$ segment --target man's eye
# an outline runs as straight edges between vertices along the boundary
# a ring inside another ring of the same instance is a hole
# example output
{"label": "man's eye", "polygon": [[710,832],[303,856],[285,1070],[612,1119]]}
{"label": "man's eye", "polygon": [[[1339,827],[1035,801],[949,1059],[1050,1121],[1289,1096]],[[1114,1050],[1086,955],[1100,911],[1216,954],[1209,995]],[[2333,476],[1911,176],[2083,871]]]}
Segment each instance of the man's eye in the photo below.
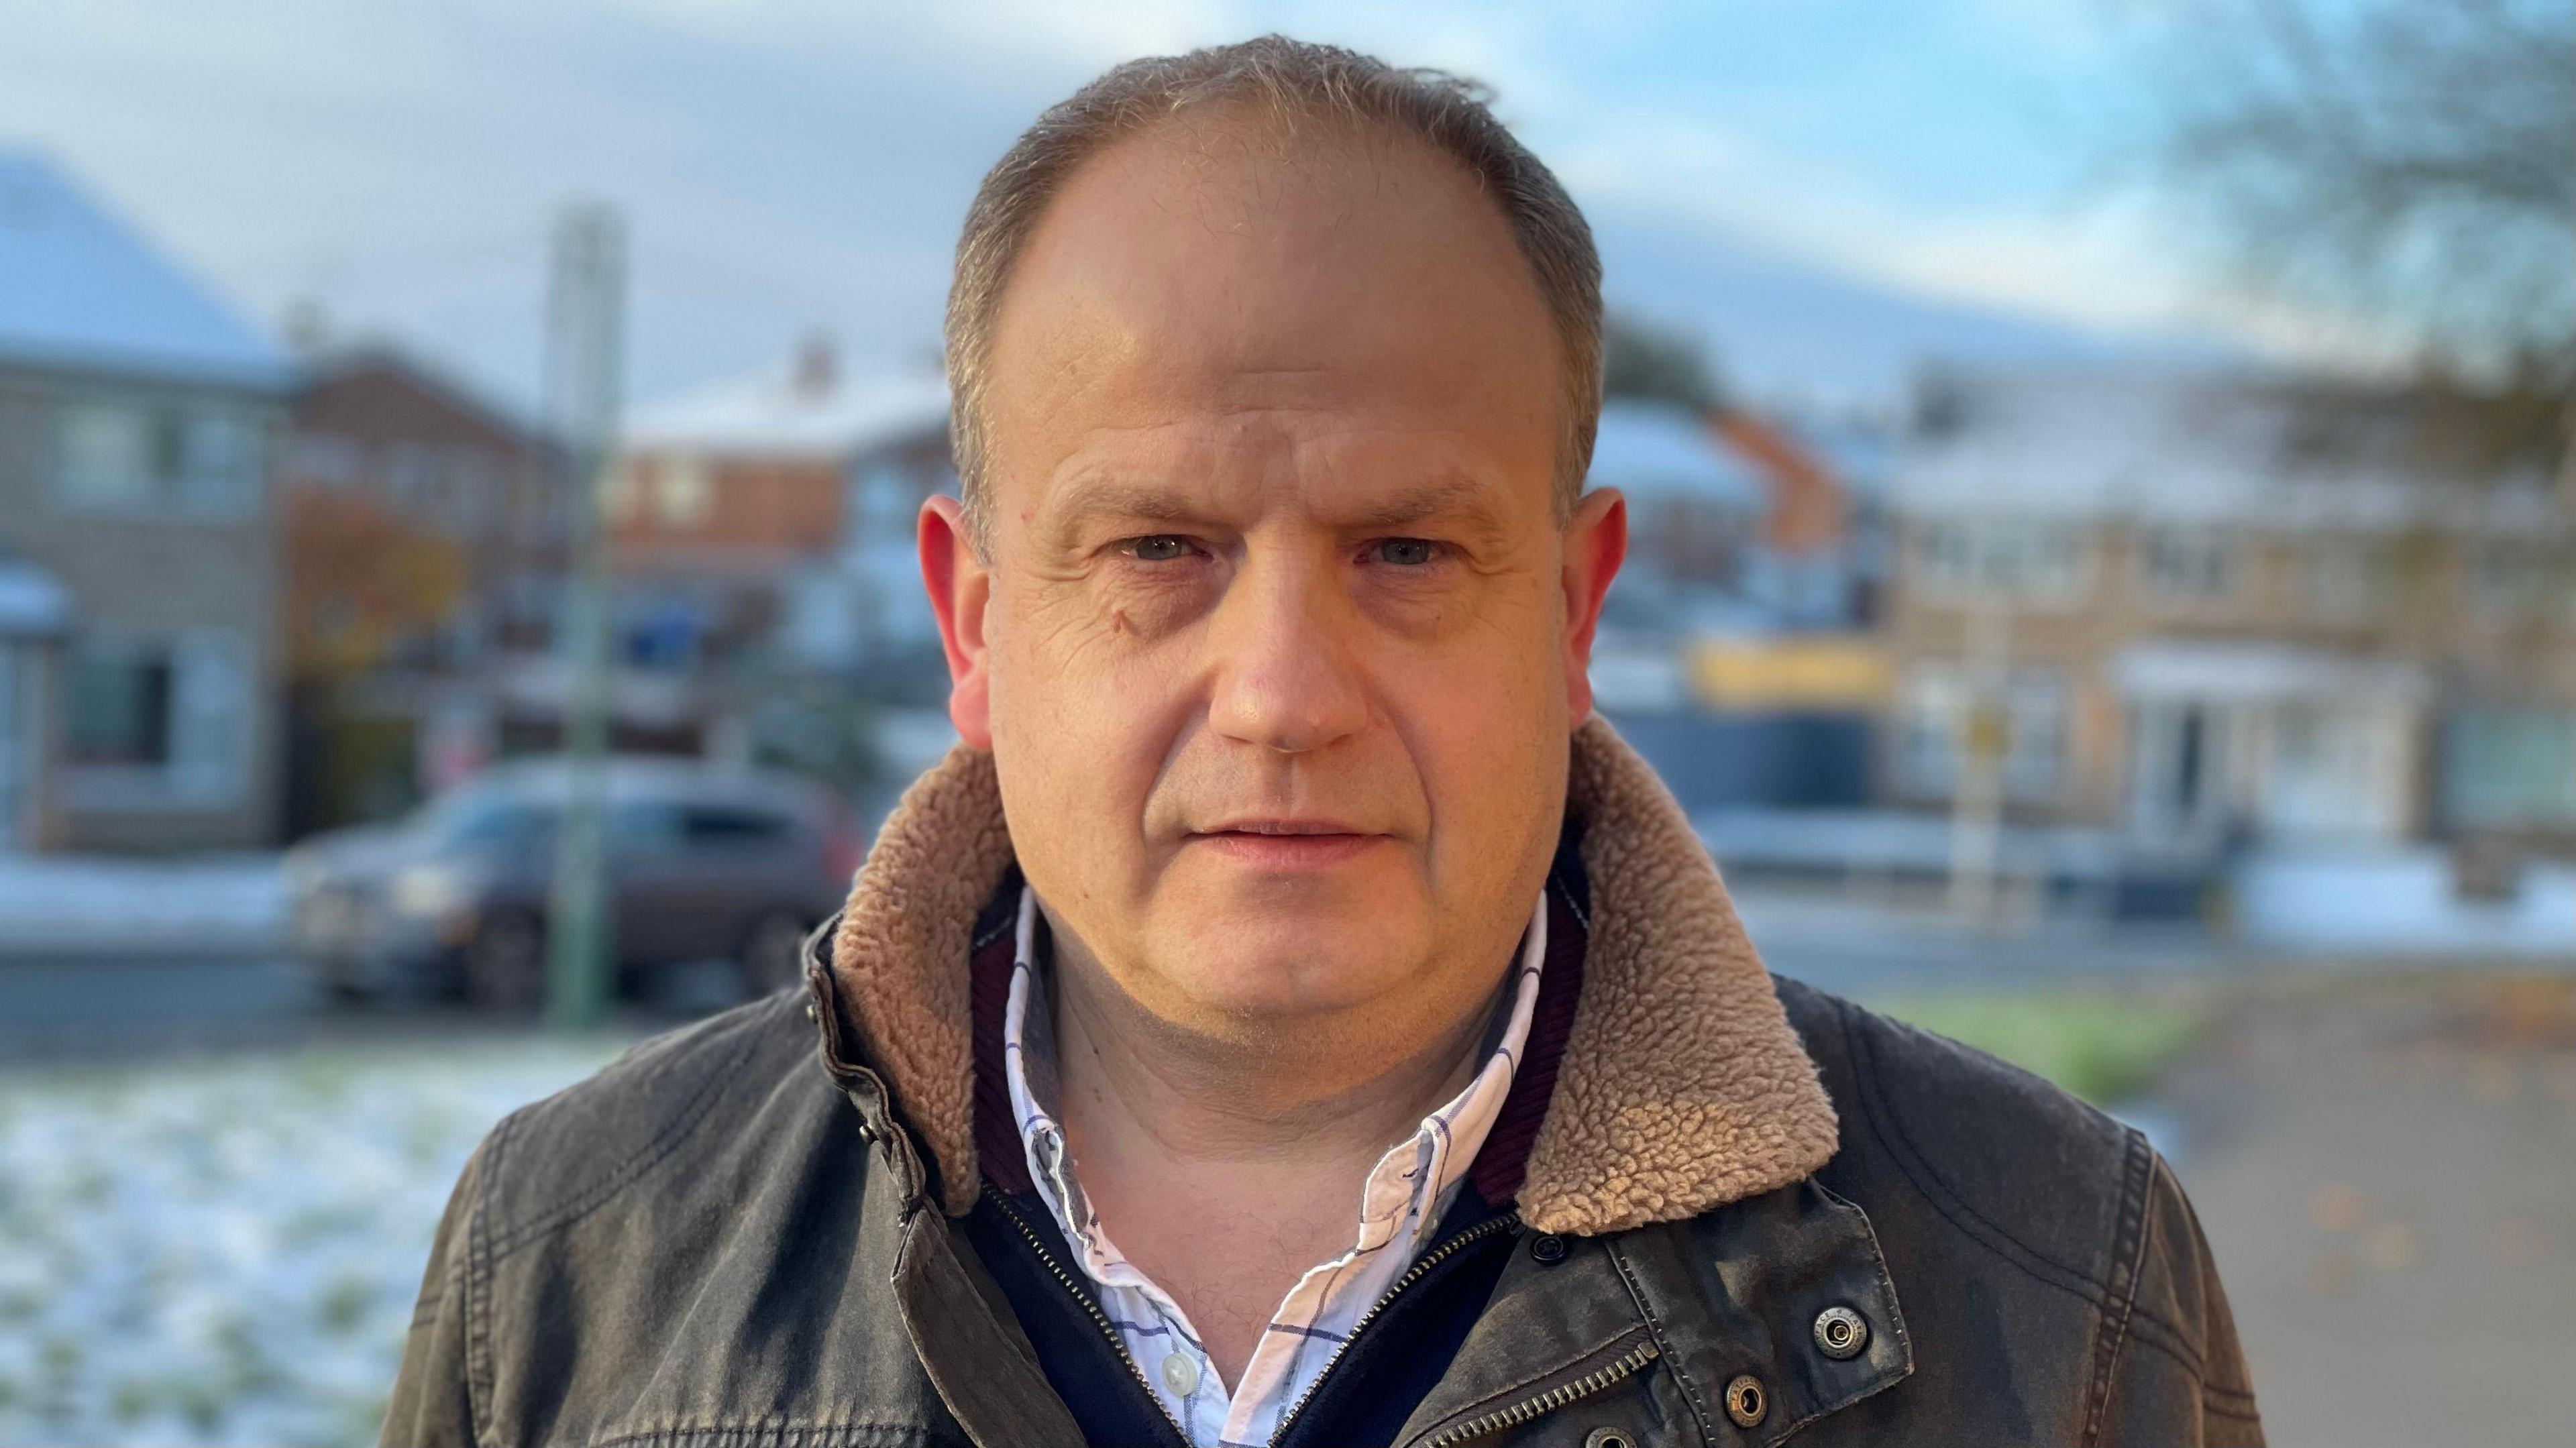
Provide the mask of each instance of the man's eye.
{"label": "man's eye", "polygon": [[1188,541],[1176,535],[1151,535],[1131,540],[1126,546],[1126,551],[1141,561],[1168,561],[1186,556],[1189,551]]}
{"label": "man's eye", "polygon": [[1410,538],[1392,538],[1381,540],[1373,546],[1379,561],[1400,566],[1419,566],[1430,563],[1436,557],[1437,545],[1429,540]]}

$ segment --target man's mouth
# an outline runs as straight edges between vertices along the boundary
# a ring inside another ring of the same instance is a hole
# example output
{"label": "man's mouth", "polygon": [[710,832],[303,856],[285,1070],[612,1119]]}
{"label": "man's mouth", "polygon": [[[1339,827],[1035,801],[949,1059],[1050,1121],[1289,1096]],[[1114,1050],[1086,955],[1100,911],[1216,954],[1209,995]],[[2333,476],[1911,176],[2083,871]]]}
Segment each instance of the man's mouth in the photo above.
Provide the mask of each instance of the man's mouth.
{"label": "man's mouth", "polygon": [[1205,844],[1242,863],[1268,869],[1312,869],[1342,863],[1391,838],[1387,835],[1361,828],[1353,822],[1327,818],[1246,818],[1227,821],[1189,835],[1189,843]]}

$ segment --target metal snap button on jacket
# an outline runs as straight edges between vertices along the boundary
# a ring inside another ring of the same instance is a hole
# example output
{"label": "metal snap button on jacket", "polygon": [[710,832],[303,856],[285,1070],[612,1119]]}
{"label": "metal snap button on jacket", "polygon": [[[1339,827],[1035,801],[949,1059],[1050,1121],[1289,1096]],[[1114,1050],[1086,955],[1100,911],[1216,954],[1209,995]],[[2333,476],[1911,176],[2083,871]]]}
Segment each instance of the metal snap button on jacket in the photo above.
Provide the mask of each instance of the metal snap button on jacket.
{"label": "metal snap button on jacket", "polygon": [[1613,1428],[1603,1427],[1594,1429],[1584,1440],[1584,1448],[1633,1448],[1632,1440],[1625,1433]]}
{"label": "metal snap button on jacket", "polygon": [[1760,1380],[1748,1374],[1735,1377],[1726,1386],[1724,1400],[1728,1416],[1740,1428],[1754,1428],[1764,1420],[1768,1407],[1767,1394]]}
{"label": "metal snap button on jacket", "polygon": [[1812,1335],[1818,1349],[1827,1357],[1837,1360],[1847,1360],[1856,1356],[1866,1348],[1870,1335],[1869,1323],[1862,1315],[1847,1306],[1835,1305],[1821,1311],[1813,1322]]}
{"label": "metal snap button on jacket", "polygon": [[1553,1234],[1541,1234],[1531,1240],[1529,1250],[1533,1259],[1543,1264],[1554,1264],[1563,1261],[1569,1251],[1563,1237]]}

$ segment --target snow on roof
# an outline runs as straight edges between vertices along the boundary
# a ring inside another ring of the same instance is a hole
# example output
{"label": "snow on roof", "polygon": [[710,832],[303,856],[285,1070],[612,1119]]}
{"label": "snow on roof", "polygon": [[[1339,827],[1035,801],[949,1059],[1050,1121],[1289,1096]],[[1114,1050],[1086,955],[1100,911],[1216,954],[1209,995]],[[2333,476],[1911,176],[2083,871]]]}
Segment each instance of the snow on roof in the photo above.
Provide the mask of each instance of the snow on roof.
{"label": "snow on roof", "polygon": [[1587,484],[1616,487],[1635,499],[1689,497],[1756,510],[1765,505],[1766,493],[1760,478],[1714,435],[1703,420],[1683,410],[1663,404],[1617,399],[1604,404]]}
{"label": "snow on roof", "polygon": [[870,379],[826,377],[818,384],[792,366],[727,380],[637,411],[624,430],[623,444],[632,451],[683,450],[770,457],[842,457],[919,432],[944,430],[948,411],[947,383],[938,375],[908,374]]}
{"label": "snow on roof", "polygon": [[2008,514],[2079,520],[2119,517],[2198,526],[2259,522],[2292,528],[2394,531],[2441,511],[2459,525],[2504,532],[2549,523],[2545,478],[2492,489],[2443,488],[2409,466],[2397,439],[2353,435],[2324,450],[2306,446],[2301,409],[2274,378],[2193,370],[2137,370],[1973,374],[1941,382],[1947,425],[1927,433],[1920,425],[1900,443],[1892,494],[1898,510],[1915,514]]}
{"label": "snow on roof", "polygon": [[37,153],[0,151],[0,360],[45,366],[92,368],[270,389],[286,386],[292,370],[288,355],[264,333],[234,313],[223,300],[154,249],[141,235],[91,199],[58,167]]}
{"label": "snow on roof", "polygon": [[2358,657],[2268,640],[2157,640],[2131,645],[2112,660],[2112,674],[2125,694],[2133,698],[2209,698],[2239,700],[2315,699],[2343,703],[2383,697],[2421,699],[2431,686],[2425,670],[2402,660]]}

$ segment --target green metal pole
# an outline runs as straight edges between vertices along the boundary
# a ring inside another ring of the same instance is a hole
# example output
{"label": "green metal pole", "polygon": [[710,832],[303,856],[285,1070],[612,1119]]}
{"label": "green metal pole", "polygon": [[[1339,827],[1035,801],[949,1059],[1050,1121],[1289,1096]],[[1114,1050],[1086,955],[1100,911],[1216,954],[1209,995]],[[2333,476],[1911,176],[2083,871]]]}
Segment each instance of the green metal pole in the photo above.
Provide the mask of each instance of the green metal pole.
{"label": "green metal pole", "polygon": [[624,243],[622,223],[614,211],[598,204],[568,209],[557,227],[549,334],[549,376],[574,486],[570,504],[571,575],[565,615],[565,656],[571,672],[562,728],[565,786],[549,912],[546,1012],[549,1025],[569,1031],[594,1027],[605,1015],[610,992],[614,921],[605,907],[605,760],[609,706],[609,600],[602,495],[613,460],[623,352]]}

